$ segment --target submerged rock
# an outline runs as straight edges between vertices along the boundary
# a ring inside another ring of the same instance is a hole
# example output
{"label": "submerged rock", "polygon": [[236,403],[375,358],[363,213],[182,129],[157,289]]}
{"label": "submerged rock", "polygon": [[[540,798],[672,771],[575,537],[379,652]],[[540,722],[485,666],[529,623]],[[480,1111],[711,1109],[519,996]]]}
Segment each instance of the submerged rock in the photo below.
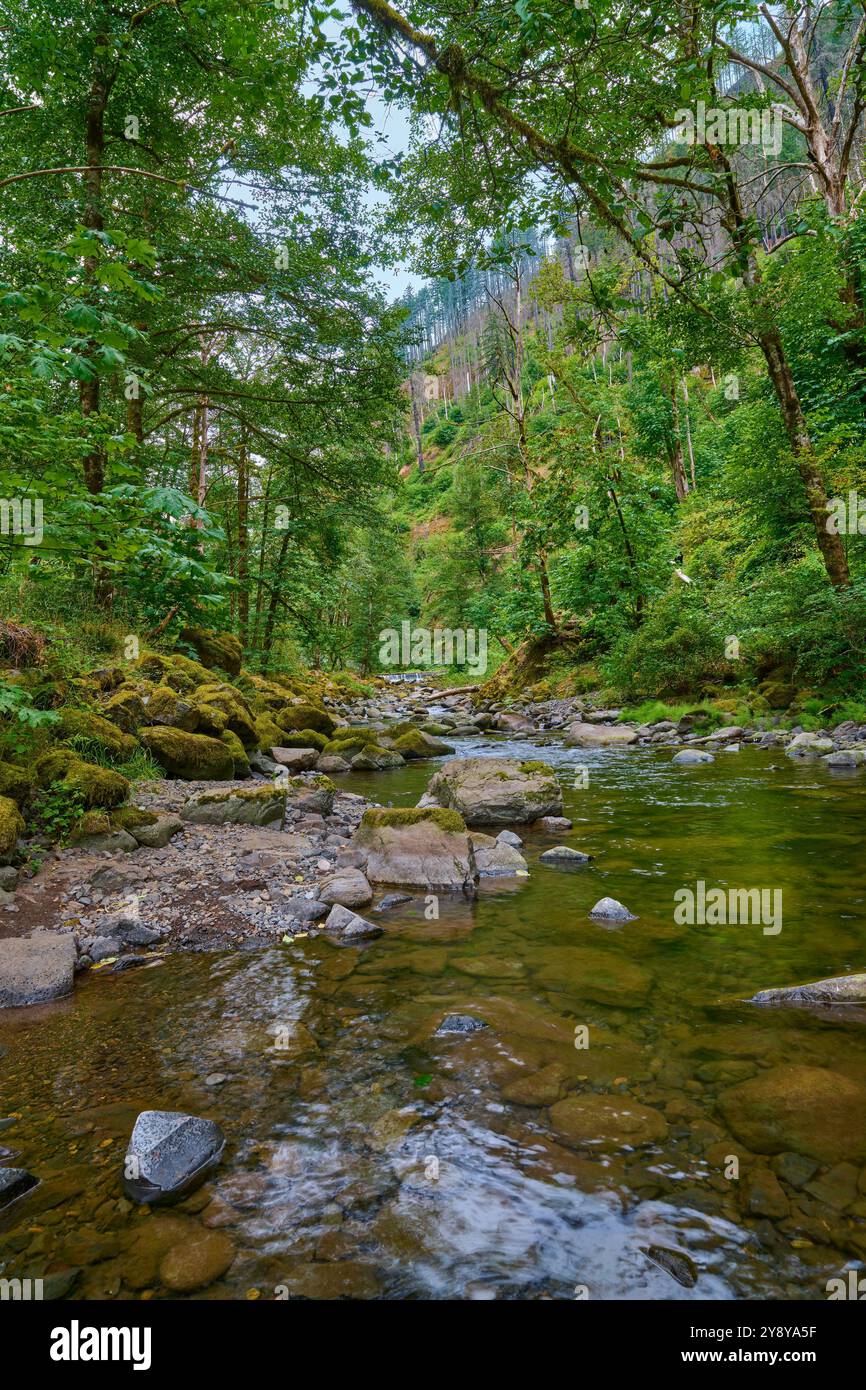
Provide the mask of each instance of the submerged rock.
{"label": "submerged rock", "polygon": [[568,1096],[551,1107],[550,1116],[553,1126],[565,1137],[566,1141],[580,1147],[635,1148],[662,1142],[667,1135],[668,1125],[662,1114],[629,1099],[592,1093]]}
{"label": "submerged rock", "polygon": [[176,1292],[187,1292],[208,1286],[224,1275],[233,1262],[236,1251],[232,1242],[223,1232],[203,1230],[170,1248],[162,1259],[159,1269],[159,1279],[165,1287]]}
{"label": "submerged rock", "polygon": [[76,956],[76,948],[72,933],[55,933],[43,932],[31,937],[0,940],[0,1008],[17,1007],[43,1003],[72,993]]}
{"label": "submerged rock", "polygon": [[690,748],[681,750],[675,754],[671,761],[675,765],[694,765],[710,763],[715,761],[714,755],[705,751]]}
{"label": "submerged rock", "polygon": [[25,1169],[0,1167],[0,1210],[28,1191],[39,1184],[37,1179]]}
{"label": "submerged rock", "polygon": [[637,920],[636,915],[631,913],[621,902],[607,896],[596,902],[589,914],[590,917],[598,920],[621,921],[619,922]]}
{"label": "submerged rock", "polygon": [[408,894],[398,893],[391,893],[385,895],[375,907],[373,911],[380,912],[387,911],[412,901],[412,896]]}
{"label": "submerged rock", "polygon": [[225,1144],[224,1136],[219,1126],[213,1121],[178,1112],[141,1111],[135,1123],[124,1163],[123,1186],[127,1196],[137,1203],[157,1204],[175,1201],[195,1189],[220,1161]]}
{"label": "submerged rock", "polygon": [[433,777],[419,805],[423,807],[436,805],[456,811],[469,827],[533,822],[542,816],[559,814],[562,809],[562,792],[552,767],[541,761],[480,757],[464,759],[449,759]]}
{"label": "submerged rock", "polygon": [[862,1162],[866,1159],[866,1088],[839,1073],[817,1067],[792,1065],[775,1067],[737,1086],[722,1092],[718,1099],[719,1110],[735,1136],[756,1153],[775,1154],[791,1150],[831,1165],[844,1160]]}
{"label": "submerged rock", "polygon": [[696,1285],[698,1278],[698,1270],[691,1258],[683,1252],[658,1245],[652,1245],[639,1248],[652,1262],[671,1276],[684,1288],[692,1288]]}
{"label": "submerged rock", "polygon": [[484,1029],[488,1026],[484,1021],[469,1015],[449,1014],[442,1021],[436,1031],[436,1036],[454,1034],[470,1034]]}

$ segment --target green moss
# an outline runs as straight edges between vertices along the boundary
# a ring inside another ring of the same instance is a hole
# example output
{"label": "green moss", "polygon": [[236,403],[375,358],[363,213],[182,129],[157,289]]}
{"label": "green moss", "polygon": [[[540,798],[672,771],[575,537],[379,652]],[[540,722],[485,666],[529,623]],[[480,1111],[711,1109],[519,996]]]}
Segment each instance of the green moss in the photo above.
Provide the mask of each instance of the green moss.
{"label": "green moss", "polygon": [[135,806],[127,804],[122,806],[111,812],[109,818],[110,828],[130,830],[135,827],[142,826],[149,826],[157,823],[158,817],[155,813],[141,809]]}
{"label": "green moss", "polygon": [[88,836],[106,834],[110,833],[112,828],[109,815],[105,811],[93,810],[84,813],[78,820],[71,831],[69,837],[71,841],[75,842]]}
{"label": "green moss", "polygon": [[280,735],[276,745],[288,748],[310,748],[320,751],[325,751],[328,741],[325,736],[311,729],[304,729],[299,731],[287,732],[277,731]]}
{"label": "green moss", "polygon": [[465,832],[467,828],[463,818],[454,810],[436,807],[424,808],[371,808],[365,811],[360,825],[370,828],[409,826],[431,821],[441,830],[453,833]]}
{"label": "green moss", "polygon": [[249,776],[250,770],[248,758],[241,740],[230,730],[226,729],[220,736],[220,740],[230,751],[233,761],[233,774],[236,778]]}
{"label": "green moss", "polygon": [[149,694],[145,707],[144,717],[140,722],[146,725],[165,725],[192,732],[199,726],[199,715],[196,707],[191,701],[184,699],[167,684],[157,685]]}
{"label": "green moss", "polygon": [[118,759],[132,757],[136,748],[136,740],[130,735],[125,733],[109,720],[91,712],[83,710],[68,709],[63,711],[57,729],[60,737],[67,741],[75,740],[79,751],[87,751],[87,745],[92,745]]}
{"label": "green moss", "polygon": [[289,787],[295,790],[300,791],[315,789],[336,792],[336,786],[328,776],[320,773],[309,779],[296,776],[287,779]]}
{"label": "green moss", "polygon": [[125,683],[119,687],[102,706],[104,717],[125,733],[132,734],[141,723],[144,715],[144,704],[136,686],[130,683]]}
{"label": "green moss", "polygon": [[232,634],[199,627],[185,627],[180,633],[179,640],[193,648],[200,663],[206,668],[222,670],[233,676],[239,675],[241,669],[243,650],[240,641]]}
{"label": "green moss", "polygon": [[524,773],[529,775],[534,774],[540,774],[553,775],[553,770],[549,764],[539,760],[528,760],[520,763],[520,770]]}
{"label": "green moss", "polygon": [[197,718],[197,731],[218,738],[226,731],[229,722],[227,713],[212,704],[197,704],[196,708]]}
{"label": "green moss", "polygon": [[284,746],[285,732],[266,714],[262,714],[255,718],[255,727],[260,749],[268,749],[274,746]]}
{"label": "green moss", "polygon": [[18,838],[24,832],[25,824],[16,804],[10,797],[0,796],[0,854],[7,855],[14,849]]}
{"label": "green moss", "polygon": [[255,726],[255,718],[245,699],[235,688],[223,682],[213,682],[200,686],[194,693],[194,698],[201,715],[202,706],[212,707],[222,712],[226,719],[226,727],[238,736],[246,747],[258,747],[258,737]]}
{"label": "green moss", "polygon": [[8,798],[14,801],[20,806],[26,805],[31,798],[34,790],[34,780],[21,766],[3,761],[0,765],[0,796]]}
{"label": "green moss", "polygon": [[138,737],[168,775],[187,780],[227,780],[233,777],[233,760],[230,750],[218,739],[163,726],[140,729]]}
{"label": "green moss", "polygon": [[300,703],[295,705],[287,705],[276,713],[275,722],[286,732],[299,731],[305,729],[311,729],[330,737],[336,728],[334,720],[324,708],[306,703]]}
{"label": "green moss", "polygon": [[275,783],[261,784],[255,787],[242,789],[234,788],[223,791],[198,794],[195,798],[195,804],[218,804],[231,800],[238,800],[246,802],[266,802],[286,797],[286,788],[281,779],[280,784]]}
{"label": "green moss", "polygon": [[79,758],[69,749],[54,749],[37,760],[36,769],[39,785],[44,788],[60,783],[70,794],[78,793],[85,808],[120,806],[126,799],[129,791],[129,781],[116,771],[85,762]]}
{"label": "green moss", "polygon": [[350,731],[342,731],[326,743],[321,751],[328,754],[336,754],[340,756],[351,756],[371,746],[379,747],[377,741],[378,733],[372,730],[354,729]]}

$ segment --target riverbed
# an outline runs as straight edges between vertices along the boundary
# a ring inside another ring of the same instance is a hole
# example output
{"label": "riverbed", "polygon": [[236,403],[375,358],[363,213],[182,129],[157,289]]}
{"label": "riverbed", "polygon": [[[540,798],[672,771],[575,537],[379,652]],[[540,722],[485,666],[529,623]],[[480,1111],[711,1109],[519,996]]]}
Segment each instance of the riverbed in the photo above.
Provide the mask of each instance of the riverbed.
{"label": "riverbed", "polygon": [[[166,1239],[194,1241],[200,1229],[224,1231],[237,1250],[227,1274],[186,1296],[211,1299],[351,1296],[363,1298],[826,1298],[826,1283],[866,1251],[866,1219],[787,1186],[791,1212],[771,1218],[746,1195],[751,1157],[727,1130],[715,1105],[719,1093],[775,1065],[817,1066],[866,1086],[866,1025],[859,1015],[761,1008],[744,1002],[758,989],[863,970],[866,951],[866,889],[862,874],[866,780],[767,750],[718,755],[712,766],[672,767],[670,748],[566,750],[558,738],[460,740],[460,753],[544,758],[557,768],[573,829],[560,840],[595,857],[579,869],[542,866],[538,855],[559,839],[523,830],[529,877],[483,883],[477,900],[420,897],[383,915],[384,937],[346,949],[312,935],[261,951],[168,956],[162,964],[119,975],[85,974],[68,1001],[0,1016],[0,1116],[13,1116],[0,1141],[42,1184],[0,1220],[0,1274],[52,1275],[70,1297],[176,1297],[158,1279],[159,1254]],[[118,1177],[134,1116],[144,1108],[180,1110],[215,1118],[228,1136],[224,1162],[207,1187],[166,1216],[129,1205]],[[568,1140],[526,1081],[551,1067],[572,1094],[616,1098],[663,1114],[665,1137],[643,1148]],[[708,926],[674,921],[674,893],[701,881],[711,887],[781,890],[784,920],[777,934],[757,924]],[[415,805],[436,764],[417,761],[394,771],[334,779],[382,804]],[[590,920],[589,909],[605,894],[624,902],[638,920],[615,926]],[[607,983],[588,988],[575,947],[603,953]],[[469,1014],[488,1026],[469,1035],[436,1033],[447,1014]],[[730,1177],[729,1156],[740,1156],[740,1176]]]}

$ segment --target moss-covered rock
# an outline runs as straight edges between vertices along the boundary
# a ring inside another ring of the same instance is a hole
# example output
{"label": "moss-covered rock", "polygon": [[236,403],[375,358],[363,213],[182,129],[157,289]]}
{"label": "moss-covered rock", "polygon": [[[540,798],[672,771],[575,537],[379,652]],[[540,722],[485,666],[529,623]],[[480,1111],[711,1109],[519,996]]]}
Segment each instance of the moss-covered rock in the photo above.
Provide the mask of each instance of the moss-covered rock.
{"label": "moss-covered rock", "polygon": [[41,787],[46,788],[58,783],[80,795],[85,809],[118,807],[125,801],[129,792],[129,781],[116,771],[84,762],[71,749],[53,749],[38,759],[36,766],[37,777]]}
{"label": "moss-covered rock", "polygon": [[183,820],[198,824],[214,825],[233,824],[264,825],[283,820],[286,801],[286,787],[281,784],[268,784],[249,789],[231,789],[221,792],[200,792],[188,800],[180,811]]}
{"label": "moss-covered rock", "polygon": [[379,731],[364,729],[353,729],[351,730],[342,730],[328,741],[322,750],[325,754],[338,756],[349,759],[369,746],[378,746]]}
{"label": "moss-covered rock", "polygon": [[231,751],[218,739],[165,726],[154,726],[139,730],[140,741],[146,747],[169,776],[187,780],[230,780],[233,775],[234,760]]}
{"label": "moss-covered rock", "polygon": [[278,745],[286,748],[312,748],[320,752],[324,750],[328,741],[324,735],[311,729],[304,729],[296,732],[285,732],[278,730],[279,736]]}
{"label": "moss-covered rock", "polygon": [[457,811],[438,807],[382,808],[367,808],[363,815],[361,824],[369,828],[412,826],[428,822],[447,832],[457,833],[466,832],[467,827],[462,817]]}
{"label": "moss-covered rock", "polygon": [[263,749],[269,749],[274,746],[285,746],[284,741],[288,735],[266,714],[259,714],[255,720],[255,726],[259,747]]}
{"label": "moss-covered rock", "polygon": [[253,748],[258,746],[258,737],[255,726],[255,717],[243,696],[232,686],[222,682],[212,682],[201,686],[193,694],[199,714],[200,727],[202,722],[202,710],[216,709],[222,712],[226,719],[226,727],[240,738],[245,747]]}
{"label": "moss-covered rock", "polygon": [[212,704],[197,704],[196,711],[198,720],[197,731],[218,738],[228,729],[229,717],[223,710]]}
{"label": "moss-covered rock", "polygon": [[130,834],[136,830],[156,824],[158,819],[157,815],[127,804],[110,811],[103,810],[91,810],[84,813],[79,820],[70,835],[70,839],[74,844],[97,837],[108,836],[121,831]]}
{"label": "moss-covered rock", "polygon": [[392,769],[404,765],[404,759],[399,752],[372,744],[368,744],[351,758],[351,768],[356,771],[380,771]]}
{"label": "moss-covered rock", "polygon": [[414,728],[395,738],[393,745],[395,751],[401,754],[404,759],[410,760],[447,755],[455,752],[454,747],[418,729]]}
{"label": "moss-covered rock", "polygon": [[245,778],[251,775],[247,754],[241,741],[237,735],[227,728],[220,736],[220,740],[230,751],[233,761],[233,777],[238,778]]}
{"label": "moss-covered rock", "polygon": [[199,715],[195,704],[179,694],[166,684],[156,686],[148,695],[144,703],[144,715],[140,722],[143,726],[162,725],[180,729],[187,732],[194,732],[199,724]]}
{"label": "moss-covered rock", "polygon": [[14,851],[17,840],[24,832],[25,824],[15,801],[6,796],[0,796],[0,856],[6,857]]}
{"label": "moss-covered rock", "polygon": [[136,686],[131,683],[124,683],[105,701],[102,707],[103,716],[125,733],[132,734],[144,720],[144,703]]}
{"label": "moss-covered rock", "polygon": [[32,796],[34,789],[34,781],[30,774],[21,767],[15,764],[6,762],[0,762],[0,796],[8,798],[17,803],[19,807],[26,806]]}
{"label": "moss-covered rock", "polygon": [[294,808],[306,812],[331,815],[336,789],[335,784],[325,775],[320,773],[311,778],[305,778],[298,776],[291,776],[280,782],[280,786],[285,786],[289,803]]}
{"label": "moss-covered rock", "polygon": [[240,673],[243,654],[242,646],[236,637],[228,633],[219,633],[212,630],[198,627],[185,627],[180,634],[180,640],[190,645],[195,651],[200,663],[207,668],[222,670],[234,677]]}
{"label": "moss-covered rock", "polygon": [[337,725],[331,715],[322,707],[307,703],[298,703],[285,706],[274,715],[275,721],[285,732],[299,731],[309,729],[331,737]]}
{"label": "moss-covered rock", "polygon": [[89,711],[74,709],[63,710],[57,729],[59,736],[66,741],[74,740],[89,744],[119,759],[127,759],[135,753],[137,745],[135,738],[125,733],[109,720]]}

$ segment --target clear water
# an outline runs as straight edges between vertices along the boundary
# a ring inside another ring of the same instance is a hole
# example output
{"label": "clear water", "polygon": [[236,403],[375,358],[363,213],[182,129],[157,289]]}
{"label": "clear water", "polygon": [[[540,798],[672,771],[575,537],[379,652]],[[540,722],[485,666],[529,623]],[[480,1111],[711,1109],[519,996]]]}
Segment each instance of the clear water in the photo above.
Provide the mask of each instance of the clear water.
{"label": "clear water", "polygon": [[[573,1297],[578,1285],[601,1298],[824,1298],[826,1281],[851,1261],[866,1221],[822,1209],[826,1237],[809,1241],[745,1210],[741,1185],[722,1176],[719,1153],[739,1150],[714,1108],[719,1090],[772,1064],[820,1065],[866,1083],[866,1031],[859,1017],[759,1009],[741,1002],[758,989],[865,968],[866,900],[862,854],[866,783],[754,749],[694,769],[671,767],[671,750],[567,751],[558,742],[468,741],[460,750],[546,758],[557,766],[574,829],[563,840],[596,856],[590,867],[572,871],[537,864],[551,838],[527,834],[528,879],[485,884],[476,903],[441,898],[439,920],[426,920],[422,898],[384,916],[387,935],[360,948],[344,949],[310,938],[259,952],[169,957],[159,968],[79,980],[74,999],[0,1017],[0,1113],[18,1116],[0,1140],[43,1184],[0,1219],[0,1273],[38,1276],[77,1268],[71,1297],[169,1297],[141,1254],[149,1239],[159,1247],[162,1213],[128,1209],[118,1172],[132,1122],[141,1108],[178,1109],[217,1118],[229,1138],[224,1164],[205,1190],[178,1211],[181,1239],[218,1226],[238,1250],[228,1273],[191,1298],[275,1297],[275,1290],[410,1298]],[[544,1106],[520,1105],[504,1096],[513,1082],[558,1062],[574,1091],[624,1097],[668,1114],[668,1137],[653,1149],[571,1148]],[[676,926],[672,894],[700,878],[710,886],[781,888],[783,931],[767,936],[759,926]],[[414,805],[432,771],[418,762],[391,773],[350,776],[345,784],[383,803]],[[601,1003],[567,948],[600,950],[623,996]],[[643,1252],[650,1245],[687,1253],[699,1276],[686,1288]],[[639,920],[613,929],[588,919],[590,906],[605,893],[626,903]],[[490,1025],[470,1037],[434,1036],[442,1017],[469,1011]],[[651,988],[637,1008],[627,994],[634,965],[651,974]],[[579,1025],[591,1030],[588,1052],[572,1045]],[[588,768],[588,786],[574,787],[577,766]]]}

